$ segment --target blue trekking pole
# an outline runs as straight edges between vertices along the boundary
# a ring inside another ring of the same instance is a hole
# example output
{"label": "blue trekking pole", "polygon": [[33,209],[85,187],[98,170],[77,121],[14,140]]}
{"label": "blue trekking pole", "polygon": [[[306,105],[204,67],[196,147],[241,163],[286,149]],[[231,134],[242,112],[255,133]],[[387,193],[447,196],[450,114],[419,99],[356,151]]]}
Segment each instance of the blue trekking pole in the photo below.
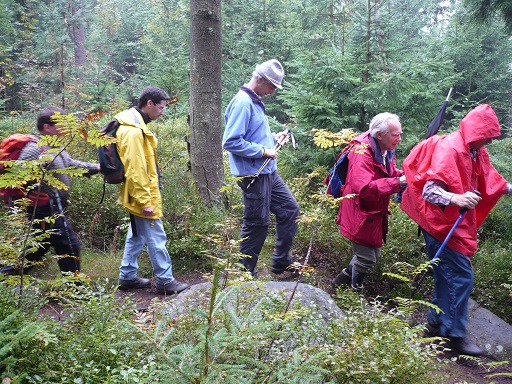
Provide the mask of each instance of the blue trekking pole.
{"label": "blue trekking pole", "polygon": [[[460,208],[459,211],[460,214],[456,221],[450,230],[448,234],[443,242],[432,259],[430,260],[430,264],[428,268],[424,272],[420,278],[416,286],[412,292],[411,295],[412,298],[419,288],[421,284],[425,278],[431,267],[435,264],[435,260],[438,259],[456,229],[464,217],[469,208]],[[474,193],[480,196],[479,192],[475,190]]]}

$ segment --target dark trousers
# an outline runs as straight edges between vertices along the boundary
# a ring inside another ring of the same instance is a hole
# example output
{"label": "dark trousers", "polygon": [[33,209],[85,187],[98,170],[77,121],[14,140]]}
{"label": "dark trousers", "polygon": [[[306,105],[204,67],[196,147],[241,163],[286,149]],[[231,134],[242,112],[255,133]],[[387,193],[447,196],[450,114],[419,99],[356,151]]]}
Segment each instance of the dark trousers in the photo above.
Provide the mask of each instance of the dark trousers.
{"label": "dark trousers", "polygon": [[[79,240],[70,222],[64,215],[60,215],[54,223],[42,222],[33,224],[34,229],[41,230],[50,234],[49,238],[44,239],[42,244],[37,247],[34,252],[27,251],[26,256],[26,260],[31,261],[41,261],[51,246],[53,246],[58,259],[58,264],[61,272],[73,272],[80,271],[80,256],[81,248]],[[50,216],[53,212],[42,209],[37,209],[36,218],[41,219]]]}
{"label": "dark trousers", "polygon": [[238,183],[243,192],[243,199],[244,209],[243,222],[239,238],[244,238],[240,245],[240,252],[248,257],[243,257],[239,260],[248,270],[254,273],[258,259],[268,233],[268,229],[270,222],[270,213],[274,214],[276,219],[276,240],[275,247],[272,257],[272,272],[279,273],[283,271],[293,262],[292,257],[289,253],[297,230],[297,218],[300,212],[298,204],[288,188],[276,171],[271,174],[260,175],[247,191],[247,187],[253,178],[245,178]]}

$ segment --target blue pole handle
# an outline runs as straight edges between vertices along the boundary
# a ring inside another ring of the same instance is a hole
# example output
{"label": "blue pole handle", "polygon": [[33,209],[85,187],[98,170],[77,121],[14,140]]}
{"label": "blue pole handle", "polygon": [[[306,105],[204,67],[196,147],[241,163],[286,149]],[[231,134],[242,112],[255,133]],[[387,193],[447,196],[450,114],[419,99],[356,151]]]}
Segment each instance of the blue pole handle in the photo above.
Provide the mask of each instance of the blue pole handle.
{"label": "blue pole handle", "polygon": [[[462,220],[468,210],[468,208],[463,207],[459,209],[459,211],[460,215],[450,230],[448,234],[431,261],[432,261],[439,257],[444,248],[456,229]],[[475,190],[472,192],[476,194],[479,196],[481,195],[479,191]]]}

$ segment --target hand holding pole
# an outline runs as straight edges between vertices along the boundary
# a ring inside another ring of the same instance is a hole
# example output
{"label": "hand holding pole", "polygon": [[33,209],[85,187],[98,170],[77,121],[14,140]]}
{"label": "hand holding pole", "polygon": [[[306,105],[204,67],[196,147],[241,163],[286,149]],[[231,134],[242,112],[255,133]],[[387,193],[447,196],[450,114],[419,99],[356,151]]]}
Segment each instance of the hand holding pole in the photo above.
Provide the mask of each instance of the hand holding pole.
{"label": "hand holding pole", "polygon": [[[470,208],[462,207],[459,210],[459,216],[446,237],[439,248],[434,256],[430,261],[430,265],[423,273],[418,281],[418,282],[411,294],[412,298],[419,288],[421,284],[425,278],[430,268],[435,262],[436,259],[438,259],[456,229],[462,220],[469,209]],[[481,195],[479,191],[475,190],[472,192],[479,196]]]}
{"label": "hand holding pole", "polygon": [[[248,190],[252,184],[253,184],[256,179],[266,167],[270,161],[274,159],[275,158],[268,157],[261,166],[257,172],[253,177],[250,183],[247,185],[246,190]],[[297,149],[296,142],[293,134],[289,128],[287,128],[283,133],[290,136],[292,143],[294,149]],[[285,145],[284,141],[284,137],[282,140],[277,141],[273,149],[277,152],[276,153]]]}

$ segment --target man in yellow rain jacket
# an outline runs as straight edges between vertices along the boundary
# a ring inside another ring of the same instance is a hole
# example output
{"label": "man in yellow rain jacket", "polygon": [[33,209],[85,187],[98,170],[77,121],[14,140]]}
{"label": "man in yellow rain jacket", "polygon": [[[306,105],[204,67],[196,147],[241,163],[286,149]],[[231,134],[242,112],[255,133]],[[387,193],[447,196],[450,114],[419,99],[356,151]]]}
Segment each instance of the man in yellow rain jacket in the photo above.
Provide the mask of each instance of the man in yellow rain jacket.
{"label": "man in yellow rain jacket", "polygon": [[156,285],[157,292],[170,294],[178,293],[190,287],[174,278],[172,272],[172,262],[166,247],[167,238],[161,221],[162,213],[162,203],[160,191],[159,173],[156,155],[157,139],[147,127],[148,122],[158,119],[164,112],[165,106],[169,98],[163,90],[157,87],[150,86],[143,89],[139,99],[138,105],[115,116],[120,125],[117,131],[117,149],[124,166],[126,179],[121,188],[118,201],[130,214],[131,223],[126,240],[123,259],[120,268],[119,285],[122,290],[145,288],[152,286],[150,279],[137,277],[138,263],[138,256],[143,247],[147,244],[147,249],[154,272],[157,278]]}

